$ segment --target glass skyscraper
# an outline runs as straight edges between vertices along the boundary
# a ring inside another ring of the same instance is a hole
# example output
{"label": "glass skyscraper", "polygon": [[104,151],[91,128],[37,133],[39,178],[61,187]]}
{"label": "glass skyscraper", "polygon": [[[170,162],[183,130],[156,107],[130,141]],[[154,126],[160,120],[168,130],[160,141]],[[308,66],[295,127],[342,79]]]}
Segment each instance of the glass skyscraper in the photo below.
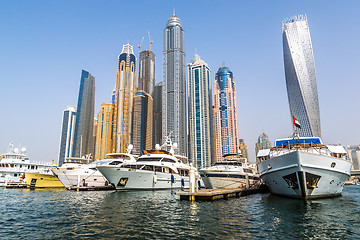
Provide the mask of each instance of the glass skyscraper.
{"label": "glass skyscraper", "polygon": [[286,82],[291,118],[295,117],[300,123],[299,136],[306,137],[316,136],[317,137],[321,137],[320,117],[318,95],[312,44],[307,19],[305,15],[301,15],[288,19],[284,19],[282,27],[283,33],[283,46],[284,62]]}
{"label": "glass skyscraper", "polygon": [[221,66],[215,76],[214,89],[214,112],[215,130],[216,156],[216,161],[223,161],[223,155],[230,154],[237,154],[240,149],[240,141],[239,137],[237,108],[235,83],[233,78],[233,74],[227,66]]}
{"label": "glass skyscraper", "polygon": [[159,82],[159,83],[155,85],[153,95],[153,140],[153,144],[158,144],[162,145],[162,96],[162,90],[163,82]]}
{"label": "glass skyscraper", "polygon": [[268,149],[272,147],[270,146],[272,146],[270,141],[268,135],[263,132],[263,133],[260,134],[258,138],[257,142],[255,146],[255,149],[256,155],[258,154],[259,150]]}
{"label": "glass skyscraper", "polygon": [[195,54],[192,62],[188,64],[188,79],[189,109],[190,144],[189,145],[189,159],[193,161],[198,169],[211,166],[212,149],[213,150],[211,137],[212,127],[212,110],[211,71],[207,64],[196,54]]}
{"label": "glass skyscraper", "polygon": [[94,126],[94,112],[95,90],[95,79],[88,71],[82,70],[78,101],[75,126],[73,148],[72,157],[81,157],[91,153],[93,156],[94,142],[93,136]]}
{"label": "glass skyscraper", "polygon": [[68,158],[72,156],[74,133],[76,117],[76,108],[72,106],[69,106],[64,110],[63,115],[62,126],[60,143],[59,158],[58,165],[61,166],[64,162],[65,158]]}
{"label": "glass skyscraper", "polygon": [[174,153],[187,156],[187,117],[186,94],[186,68],[184,46],[184,33],[181,21],[175,14],[168,19],[166,27],[164,31],[163,71],[163,92],[162,101],[163,105],[162,116],[162,136],[163,140],[168,136],[170,136],[173,142],[178,143],[178,148]]}

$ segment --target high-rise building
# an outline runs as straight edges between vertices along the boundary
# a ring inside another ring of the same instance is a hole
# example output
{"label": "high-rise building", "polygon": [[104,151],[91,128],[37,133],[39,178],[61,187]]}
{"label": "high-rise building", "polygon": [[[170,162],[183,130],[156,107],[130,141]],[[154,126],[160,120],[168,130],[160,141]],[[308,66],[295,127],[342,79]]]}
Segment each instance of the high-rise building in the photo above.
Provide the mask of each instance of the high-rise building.
{"label": "high-rise building", "polygon": [[255,148],[256,156],[259,151],[259,150],[268,149],[272,147],[272,145],[269,139],[268,135],[263,132],[263,133],[260,134],[257,141]]}
{"label": "high-rise building", "polygon": [[123,45],[123,49],[118,58],[118,66],[116,78],[116,83],[114,91],[115,99],[115,115],[114,119],[115,123],[114,130],[114,142],[113,151],[116,152],[121,153],[125,152],[128,146],[131,143],[132,123],[133,99],[136,91],[136,58],[133,52],[133,47],[129,44]]}
{"label": "high-rise building", "polygon": [[296,117],[302,127],[299,130],[299,136],[308,137],[314,136],[321,137],[320,117],[318,95],[313,52],[309,28],[306,16],[301,15],[290,19],[284,19],[282,27],[283,33],[283,47],[285,74],[289,104],[290,108],[291,118]]}
{"label": "high-rise building", "polygon": [[168,136],[170,136],[173,142],[178,143],[178,148],[174,153],[187,156],[187,117],[186,94],[186,72],[184,45],[184,33],[181,21],[175,14],[168,19],[166,27],[164,31],[163,71],[163,94],[162,101],[163,105],[162,114],[162,136],[163,140]]}
{"label": "high-rise building", "polygon": [[143,91],[151,95],[153,94],[155,82],[155,55],[152,51],[148,50],[145,50],[139,53],[139,64],[138,89],[139,91]]}
{"label": "high-rise building", "polygon": [[73,144],[74,131],[75,127],[76,115],[76,108],[73,106],[69,106],[64,110],[63,115],[62,126],[60,143],[59,158],[58,165],[61,166],[64,162],[65,158],[68,158],[72,156]]}
{"label": "high-rise building", "polygon": [[360,145],[356,145],[358,146],[348,146],[347,148],[349,157],[351,162],[352,162],[352,166],[351,170],[360,170]]}
{"label": "high-rise building", "polygon": [[94,118],[95,87],[95,78],[88,71],[82,70],[78,101],[76,118],[73,147],[72,157],[81,157],[90,154],[94,154],[92,151],[94,142],[93,138]]}
{"label": "high-rise building", "polygon": [[248,157],[248,149],[246,144],[244,140],[245,139],[240,139],[239,142],[239,147],[240,151],[243,156],[244,157],[249,160]]}
{"label": "high-rise building", "polygon": [[237,154],[239,149],[239,137],[237,108],[235,83],[233,79],[233,74],[227,66],[221,66],[215,76],[214,89],[214,107],[215,131],[216,157],[217,161],[222,161],[225,154]]}
{"label": "high-rise building", "polygon": [[190,135],[189,154],[189,159],[192,160],[197,168],[207,167],[211,166],[212,150],[213,150],[212,145],[211,133],[212,129],[212,110],[211,71],[207,64],[202,60],[200,59],[199,55],[195,54],[192,62],[188,64],[188,84],[189,104],[188,102],[189,110],[189,131]]}
{"label": "high-rise building", "polygon": [[162,96],[162,90],[163,82],[159,82],[161,83],[156,84],[154,88],[153,97],[153,145],[158,144],[162,145]]}
{"label": "high-rise building", "polygon": [[98,160],[104,159],[108,153],[112,153],[113,149],[113,142],[114,110],[114,104],[110,104],[102,103],[98,114],[97,123],[96,140],[96,144],[95,159]]}
{"label": "high-rise building", "polygon": [[152,130],[153,124],[153,99],[150,94],[149,94],[144,91],[137,91],[134,98],[133,119],[133,124],[132,128],[133,130],[133,134],[132,143],[134,147],[133,150],[134,154],[140,154],[142,150],[153,149],[153,128]]}

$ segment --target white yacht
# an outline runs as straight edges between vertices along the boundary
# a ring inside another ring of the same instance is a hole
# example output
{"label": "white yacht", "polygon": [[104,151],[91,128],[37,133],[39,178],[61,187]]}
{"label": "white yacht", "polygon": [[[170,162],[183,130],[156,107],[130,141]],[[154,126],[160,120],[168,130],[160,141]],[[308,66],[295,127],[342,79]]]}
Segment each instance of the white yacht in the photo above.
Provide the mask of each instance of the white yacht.
{"label": "white yacht", "polygon": [[[190,164],[187,163],[187,158],[183,156],[174,155],[174,149],[176,149],[177,145],[176,143],[172,144],[170,138],[167,138],[166,143],[162,146],[156,145],[156,150],[144,150],[135,163],[126,163],[115,165],[111,165],[97,166],[97,168],[109,181],[117,190],[149,190],[172,189],[182,189],[189,188],[189,176]],[[169,152],[161,149],[166,146],[171,146],[171,150]]]}
{"label": "white yacht", "polygon": [[260,177],[266,184],[272,194],[288,197],[302,199],[312,199],[337,196],[341,195],[344,184],[350,176],[351,163],[348,159],[347,152],[343,146],[333,145],[324,145],[319,137],[294,137],[293,138],[279,139],[273,148],[259,151],[257,155],[257,165]]}
{"label": "white yacht", "polygon": [[67,189],[78,187],[99,188],[110,187],[109,183],[105,177],[96,169],[97,166],[108,165],[116,165],[118,164],[136,162],[136,156],[129,153],[113,153],[107,154],[107,159],[91,162],[91,159],[81,158],[67,158],[62,166],[57,168],[52,169],[53,172],[59,179]]}
{"label": "white yacht", "polygon": [[9,186],[13,186],[22,185],[26,186],[25,173],[40,173],[42,174],[51,173],[50,168],[52,167],[52,163],[40,163],[30,162],[26,154],[26,148],[22,148],[20,151],[18,148],[14,148],[14,144],[10,143],[8,152],[2,155],[0,162],[0,187]]}
{"label": "white yacht", "polygon": [[199,170],[202,179],[206,188],[210,189],[223,188],[241,188],[250,187],[254,185],[259,182],[259,176],[256,172],[255,168],[248,163],[247,159],[239,154],[228,154],[223,156],[225,161],[217,162],[212,166],[207,168],[203,168]]}

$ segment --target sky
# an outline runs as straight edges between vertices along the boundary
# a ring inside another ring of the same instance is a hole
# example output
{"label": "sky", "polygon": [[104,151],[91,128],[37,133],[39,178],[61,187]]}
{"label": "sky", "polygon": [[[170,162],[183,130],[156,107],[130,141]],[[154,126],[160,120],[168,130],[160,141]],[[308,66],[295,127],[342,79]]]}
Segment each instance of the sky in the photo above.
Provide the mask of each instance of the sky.
{"label": "sky", "polygon": [[250,161],[255,162],[255,144],[259,135],[264,131],[273,143],[278,138],[283,138],[293,134],[285,81],[282,46],[282,19],[301,14],[307,15],[313,47],[319,96],[322,136],[324,143],[340,143],[344,145],[360,145],[360,130],[358,124],[360,113],[357,109],[359,102],[360,79],[359,75],[360,63],[360,1],[237,1],[175,1],[171,0],[151,1],[44,1],[2,1],[0,4],[0,153],[5,153],[11,141],[17,148],[26,147],[30,160],[39,162],[58,161],[60,136],[63,110],[68,106],[76,106],[82,69],[89,71],[96,78],[95,115],[99,112],[101,102],[110,103],[116,76],[117,58],[124,44],[129,43],[134,46],[134,53],[138,57],[138,45],[144,36],[142,50],[149,48],[148,30],[153,41],[152,49],[156,56],[156,83],[162,81],[162,66],[163,34],[168,18],[175,12],[182,22],[185,38],[186,63],[190,62],[196,51],[212,70],[213,81],[219,67],[224,63],[233,72],[237,94],[239,133],[248,147]]}

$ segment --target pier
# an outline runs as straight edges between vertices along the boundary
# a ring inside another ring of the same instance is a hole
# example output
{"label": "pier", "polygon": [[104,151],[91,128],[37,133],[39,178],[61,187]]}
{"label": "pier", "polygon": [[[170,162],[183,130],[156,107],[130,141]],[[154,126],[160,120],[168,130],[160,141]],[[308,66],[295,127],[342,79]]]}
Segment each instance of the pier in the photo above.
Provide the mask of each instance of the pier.
{"label": "pier", "polygon": [[235,188],[213,189],[202,189],[194,192],[186,191],[179,191],[175,194],[180,196],[180,200],[201,201],[212,201],[222,199],[235,198],[248,195],[260,193],[264,193],[268,192],[266,186],[264,185],[260,185],[250,188]]}

